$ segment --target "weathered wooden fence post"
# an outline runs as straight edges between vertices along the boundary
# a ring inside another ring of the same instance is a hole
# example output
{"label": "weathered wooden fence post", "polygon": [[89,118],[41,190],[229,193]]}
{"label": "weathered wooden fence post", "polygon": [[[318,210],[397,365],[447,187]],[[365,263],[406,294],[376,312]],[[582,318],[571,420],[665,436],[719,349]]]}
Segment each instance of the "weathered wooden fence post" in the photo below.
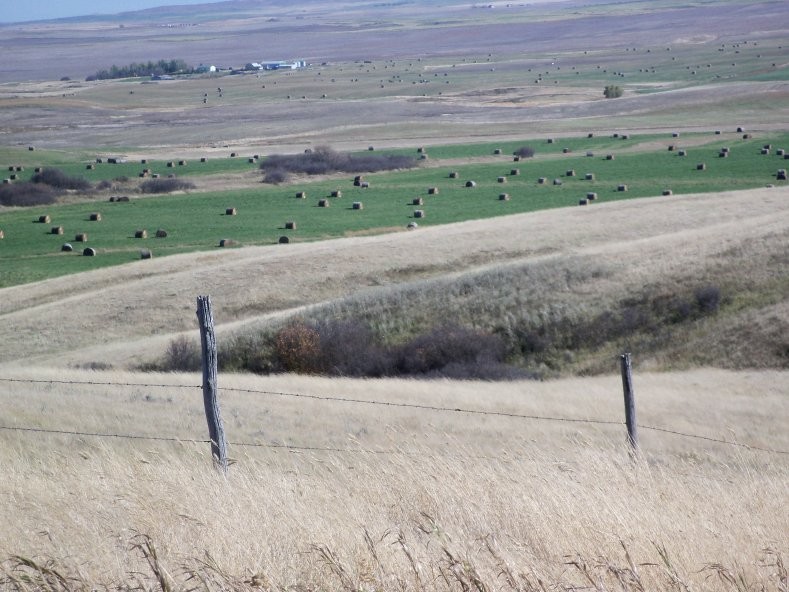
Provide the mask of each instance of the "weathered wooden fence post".
{"label": "weathered wooden fence post", "polygon": [[202,356],[203,391],[205,410],[211,443],[212,456],[217,467],[225,474],[228,466],[227,455],[227,446],[217,395],[217,348],[214,330],[214,324],[210,300],[210,296],[197,296],[197,312],[200,328]]}
{"label": "weathered wooden fence post", "polygon": [[634,452],[638,454],[639,448],[636,414],[632,378],[632,362],[630,353],[625,353],[621,355],[621,371],[624,394],[625,416],[629,442]]}

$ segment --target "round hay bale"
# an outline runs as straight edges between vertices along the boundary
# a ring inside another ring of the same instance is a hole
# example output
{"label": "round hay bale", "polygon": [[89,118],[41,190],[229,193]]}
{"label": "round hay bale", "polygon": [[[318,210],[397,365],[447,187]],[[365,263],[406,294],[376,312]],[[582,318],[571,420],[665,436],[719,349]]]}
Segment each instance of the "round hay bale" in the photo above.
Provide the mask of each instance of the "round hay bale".
{"label": "round hay bale", "polygon": [[785,156],[785,150],[783,149],[777,149],[776,151],[776,155],[779,156]]}
{"label": "round hay bale", "polygon": [[134,237],[137,239],[144,239],[148,237],[148,234],[146,229],[137,229],[135,232]]}
{"label": "round hay bale", "polygon": [[625,184],[619,184],[617,187],[617,191],[620,192],[625,192],[628,190],[628,186]]}
{"label": "round hay bale", "polygon": [[417,223],[412,221],[413,222],[409,222],[406,227],[409,230],[413,230],[419,227]]}
{"label": "round hay bale", "polygon": [[437,187],[430,187],[427,193],[430,195],[435,195],[439,194],[439,188]]}
{"label": "round hay bale", "polygon": [[147,164],[147,159],[143,158],[144,159],[141,159],[140,163],[143,164]]}
{"label": "round hay bale", "polygon": [[288,236],[284,236],[284,235],[279,237],[278,242],[280,244],[287,244],[290,242],[290,238]]}
{"label": "round hay bale", "polygon": [[715,130],[715,135],[721,135],[721,130]]}
{"label": "round hay bale", "polygon": [[539,185],[540,184],[544,184],[547,182],[547,178],[543,177],[539,177],[537,181]]}
{"label": "round hay bale", "polygon": [[565,174],[568,177],[573,177],[576,175],[575,170],[569,169],[571,170],[567,170]]}
{"label": "round hay bale", "polygon": [[502,150],[499,148],[495,148],[493,152],[494,155],[500,155],[502,154]]}
{"label": "round hay bale", "polygon": [[101,164],[99,163],[103,163],[103,159],[101,158],[96,158],[95,162]]}
{"label": "round hay bale", "polygon": [[630,138],[629,134],[622,134],[621,137],[622,140],[628,140]]}
{"label": "round hay bale", "polygon": [[787,180],[787,174],[786,169],[779,169],[776,174],[776,179],[779,180]]}
{"label": "round hay bale", "polygon": [[41,223],[45,223],[47,224],[51,222],[51,219],[49,215],[41,215],[40,217],[39,215],[38,222]]}
{"label": "round hay bale", "polygon": [[519,156],[514,156],[513,158],[513,162],[519,162],[521,159],[521,157]]}
{"label": "round hay bale", "polygon": [[565,154],[570,153],[571,151],[570,149],[565,147],[565,148],[562,149],[562,152]]}
{"label": "round hay bale", "polygon": [[588,200],[586,199],[580,199],[579,201],[579,205],[581,206],[585,206],[588,205]]}
{"label": "round hay bale", "polygon": [[586,157],[594,157],[594,152],[588,151],[586,153]]}
{"label": "round hay bale", "polygon": [[167,167],[169,168],[173,168],[175,166],[174,161],[168,161],[166,164]]}
{"label": "round hay bale", "polygon": [[69,243],[64,243],[61,247],[61,251],[64,252],[72,252],[73,250],[73,246]]}
{"label": "round hay bale", "polygon": [[328,199],[320,199],[318,202],[318,207],[326,208],[330,207],[330,203]]}
{"label": "round hay bale", "polygon": [[4,183],[2,184],[10,184],[11,182],[12,181],[8,178],[4,178],[2,182]]}
{"label": "round hay bale", "polygon": [[150,176],[154,179],[158,179],[160,176],[160,174],[158,173],[154,173]]}
{"label": "round hay bale", "polygon": [[552,183],[555,186],[559,186],[563,184],[562,180],[558,178],[555,178]]}
{"label": "round hay bale", "polygon": [[254,157],[249,157],[248,159],[248,163],[253,164],[255,163],[255,161]]}
{"label": "round hay bale", "polygon": [[770,149],[766,148],[762,148],[760,152],[763,155],[769,155],[770,153]]}
{"label": "round hay bale", "polygon": [[232,239],[221,239],[219,242],[219,246],[222,247],[228,247],[237,246],[238,242]]}
{"label": "round hay bale", "polygon": [[547,141],[548,144],[552,144],[554,143],[554,139],[552,138],[548,138]]}
{"label": "round hay bale", "polygon": [[116,202],[129,202],[130,200],[129,196],[119,196],[116,198]]}
{"label": "round hay bale", "polygon": [[748,133],[744,133],[746,134],[743,134],[742,139],[750,139],[751,137],[752,136]]}
{"label": "round hay bale", "polygon": [[363,203],[358,201],[352,203],[352,209],[355,210],[362,210],[363,208]]}
{"label": "round hay bale", "polygon": [[455,179],[459,177],[459,173],[456,171],[451,171],[448,176],[449,176],[449,178]]}
{"label": "round hay bale", "polygon": [[375,150],[374,146],[370,145],[372,146],[368,146],[368,151],[373,151]]}
{"label": "round hay bale", "polygon": [[421,147],[421,146],[417,148],[417,153],[423,154],[425,151],[424,147]]}
{"label": "round hay bale", "polygon": [[35,147],[33,146],[29,146],[28,149],[30,151],[34,151],[35,149]]}
{"label": "round hay bale", "polygon": [[360,184],[360,188],[365,189],[369,188],[370,186],[369,182],[367,181],[362,181]]}
{"label": "round hay bale", "polygon": [[666,189],[662,191],[662,195],[665,196],[669,196],[673,195],[673,191],[670,189]]}
{"label": "round hay bale", "polygon": [[736,131],[738,132],[736,133],[742,133],[744,132],[744,128],[742,126],[738,126]]}
{"label": "round hay bale", "polygon": [[595,174],[593,173],[586,173],[585,176],[585,180],[591,181],[595,180]]}
{"label": "round hay bale", "polygon": [[497,177],[497,182],[500,183],[506,183],[507,181],[506,177],[502,176],[498,176],[500,177]]}
{"label": "round hay bale", "polygon": [[91,213],[89,217],[90,221],[101,221],[102,217],[100,213],[96,212],[92,213]]}
{"label": "round hay bale", "polygon": [[476,182],[472,180],[470,180],[465,183],[465,187],[469,188],[473,188],[476,187]]}
{"label": "round hay bale", "polygon": [[588,192],[586,195],[586,199],[592,201],[597,199],[597,193],[595,192]]}
{"label": "round hay bale", "polygon": [[615,159],[615,156],[612,154],[607,154],[605,158],[605,160],[611,161]]}
{"label": "round hay bale", "polygon": [[706,164],[704,163],[698,163],[696,166],[696,170],[706,170]]}
{"label": "round hay bale", "polygon": [[91,170],[95,169],[95,165],[93,164],[87,164],[86,167],[87,170]]}
{"label": "round hay bale", "polygon": [[185,160],[179,160],[178,163],[179,166],[187,166],[187,161]]}
{"label": "round hay bale", "polygon": [[10,174],[12,175],[9,175],[9,179],[12,180],[17,180],[19,178],[18,175],[14,174]]}
{"label": "round hay bale", "polygon": [[677,138],[681,135],[677,132],[673,132],[672,135],[672,137]]}
{"label": "round hay bale", "polygon": [[148,249],[141,249],[140,252],[140,259],[144,260],[151,259],[152,259],[152,252]]}
{"label": "round hay bale", "polygon": [[205,157],[201,157],[200,160],[201,163],[203,163],[207,162],[207,158]]}
{"label": "round hay bale", "polygon": [[512,176],[519,176],[520,174],[520,169],[514,168],[516,169],[511,169],[510,174]]}
{"label": "round hay bale", "polygon": [[425,217],[425,211],[420,209],[416,209],[418,210],[414,210],[413,215],[414,218],[420,219]]}
{"label": "round hay bale", "polygon": [[428,155],[426,154],[420,154],[419,159],[422,160],[426,160],[428,159]]}
{"label": "round hay bale", "polygon": [[678,151],[678,156],[683,157],[687,156],[687,151],[683,149]]}
{"label": "round hay bale", "polygon": [[168,236],[168,232],[164,229],[157,229],[155,236],[157,238],[165,238]]}
{"label": "round hay bale", "polygon": [[340,190],[333,190],[331,193],[331,197],[336,198],[341,198],[342,196],[342,191]]}
{"label": "round hay bale", "polygon": [[499,201],[509,201],[511,198],[509,194],[507,193],[500,193],[498,197]]}
{"label": "round hay bale", "polygon": [[671,152],[675,150],[676,146],[673,144],[670,145],[669,144],[667,149]]}
{"label": "round hay bale", "polygon": [[286,221],[284,227],[289,230],[295,230],[297,229],[297,225],[295,221]]}
{"label": "round hay bale", "polygon": [[88,241],[88,237],[87,233],[80,233],[75,235],[75,242],[86,242]]}
{"label": "round hay bale", "polygon": [[230,207],[232,208],[226,208],[225,215],[229,216],[233,216],[237,215],[237,209],[234,207]]}
{"label": "round hay bale", "polygon": [[94,248],[90,247],[88,247],[83,250],[82,255],[85,256],[96,256],[97,252]]}
{"label": "round hay bale", "polygon": [[307,195],[305,191],[298,191],[296,194],[296,198],[301,199],[306,199]]}
{"label": "round hay bale", "polygon": [[423,198],[419,197],[416,197],[412,199],[411,205],[422,205],[425,203],[424,202]]}
{"label": "round hay bale", "polygon": [[355,187],[356,186],[360,186],[363,180],[363,176],[362,175],[358,175],[356,177],[355,175],[353,182]]}
{"label": "round hay bale", "polygon": [[11,165],[8,167],[8,171],[10,172],[14,172],[16,170],[16,166],[15,165]]}
{"label": "round hay bale", "polygon": [[720,151],[718,156],[720,157],[718,158],[726,158],[729,156],[729,152],[727,151]]}
{"label": "round hay bale", "polygon": [[43,167],[36,167],[34,170],[35,173],[39,173],[43,172]]}
{"label": "round hay bale", "polygon": [[50,233],[54,235],[63,235],[64,233],[64,228],[61,226],[54,226],[56,227],[52,227]]}
{"label": "round hay bale", "polygon": [[139,173],[139,177],[142,178],[147,178],[149,175],[149,173],[145,171],[143,171]]}
{"label": "round hay bale", "polygon": [[590,132],[590,133],[587,134],[587,138],[593,138],[594,136],[594,134]]}
{"label": "round hay bale", "polygon": [[237,153],[235,152],[231,152],[230,155],[231,158],[235,158],[237,155]]}

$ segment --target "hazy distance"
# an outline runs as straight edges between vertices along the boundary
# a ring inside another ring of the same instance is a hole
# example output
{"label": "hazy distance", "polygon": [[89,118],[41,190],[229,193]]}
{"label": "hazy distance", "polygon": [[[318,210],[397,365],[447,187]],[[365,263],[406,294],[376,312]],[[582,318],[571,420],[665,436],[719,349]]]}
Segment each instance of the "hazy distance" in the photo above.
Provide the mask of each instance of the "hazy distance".
{"label": "hazy distance", "polygon": [[221,0],[102,0],[98,2],[94,0],[26,0],[22,1],[2,0],[0,4],[3,8],[0,12],[0,23],[6,23],[52,19],[101,14],[113,14],[162,6],[204,4],[214,3]]}

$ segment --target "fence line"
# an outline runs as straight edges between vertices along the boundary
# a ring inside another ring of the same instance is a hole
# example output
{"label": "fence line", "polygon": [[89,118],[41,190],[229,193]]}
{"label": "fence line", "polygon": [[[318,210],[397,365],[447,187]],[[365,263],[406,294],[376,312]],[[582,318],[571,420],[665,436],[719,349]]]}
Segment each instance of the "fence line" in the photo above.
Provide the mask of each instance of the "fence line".
{"label": "fence line", "polygon": [[[409,403],[376,401],[346,397],[334,397],[319,395],[226,387],[222,386],[223,391],[307,399],[338,403],[348,403],[432,411],[437,412],[502,417],[526,420],[622,426],[626,423],[622,421],[544,416],[497,411],[490,411]],[[114,434],[107,434],[25,427],[0,426],[2,430],[37,432],[96,437],[194,443],[210,443],[209,439],[193,439]],[[159,388],[170,388],[201,389],[201,385],[191,385],[86,381],[48,380],[0,378],[0,382],[39,384],[54,384]],[[789,451],[753,445],[684,432],[664,427],[636,424],[641,429],[665,433],[677,436],[774,454],[789,455]],[[399,454],[399,452],[373,450],[291,446],[287,445],[234,442],[229,443],[233,445],[251,447],[282,448],[294,450],[344,452],[363,452],[375,454]]]}

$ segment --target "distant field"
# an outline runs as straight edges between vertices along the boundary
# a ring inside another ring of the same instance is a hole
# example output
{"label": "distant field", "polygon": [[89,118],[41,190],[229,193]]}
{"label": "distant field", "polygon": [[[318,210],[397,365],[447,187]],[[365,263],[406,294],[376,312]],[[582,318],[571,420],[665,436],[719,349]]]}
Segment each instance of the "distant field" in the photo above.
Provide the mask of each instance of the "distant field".
{"label": "distant field", "polygon": [[[787,167],[777,150],[789,144],[789,133],[759,133],[757,138],[743,139],[743,134],[729,130],[719,135],[712,134],[599,136],[427,147],[400,152],[428,157],[417,170],[365,175],[369,188],[354,187],[352,175],[314,181],[308,178],[278,186],[256,183],[257,161],[250,163],[248,155],[190,160],[179,166],[179,160],[114,164],[90,162],[94,169],[54,152],[4,149],[0,154],[7,162],[24,163],[21,179],[29,178],[37,165],[52,166],[94,182],[125,177],[136,182],[139,172],[146,168],[165,176],[172,171],[199,184],[197,191],[152,197],[135,195],[135,183],[123,182],[110,193],[132,195],[129,202],[108,202],[105,191],[95,200],[0,212],[0,227],[5,233],[0,249],[3,272],[0,281],[2,287],[133,261],[140,258],[140,249],[149,249],[157,256],[217,248],[221,239],[231,239],[237,246],[274,244],[284,236],[290,241],[308,241],[404,228],[411,220],[426,226],[576,205],[590,193],[597,194],[593,203],[660,195],[669,188],[674,194],[753,188],[776,182],[776,170]],[[241,176],[239,189],[199,191],[200,179],[212,175]],[[513,152],[524,145],[535,148],[535,157],[514,161]],[[97,257],[80,257],[83,246],[97,249]],[[61,253],[62,243],[71,242],[77,252]],[[74,242],[77,233],[88,233],[87,243]],[[158,229],[167,230],[167,238],[153,238]],[[90,213],[100,212],[102,221],[90,221]],[[148,238],[134,238],[137,230],[145,230]],[[728,158],[718,156],[722,147],[729,147]],[[330,207],[318,207],[319,199],[327,199]],[[296,229],[285,229],[285,222],[296,222]],[[52,234],[52,227],[63,227],[63,234]],[[227,208],[236,208],[237,215],[225,215]],[[342,198],[330,197],[334,190],[342,191]],[[768,154],[761,154],[766,143],[772,146]],[[361,202],[362,210],[353,209],[353,202]],[[422,198],[423,205],[413,205],[414,198]],[[51,222],[36,223],[45,214]],[[472,189],[465,186],[468,180],[477,184]],[[303,190],[307,198],[295,198]],[[415,210],[425,212],[417,220]]]}

